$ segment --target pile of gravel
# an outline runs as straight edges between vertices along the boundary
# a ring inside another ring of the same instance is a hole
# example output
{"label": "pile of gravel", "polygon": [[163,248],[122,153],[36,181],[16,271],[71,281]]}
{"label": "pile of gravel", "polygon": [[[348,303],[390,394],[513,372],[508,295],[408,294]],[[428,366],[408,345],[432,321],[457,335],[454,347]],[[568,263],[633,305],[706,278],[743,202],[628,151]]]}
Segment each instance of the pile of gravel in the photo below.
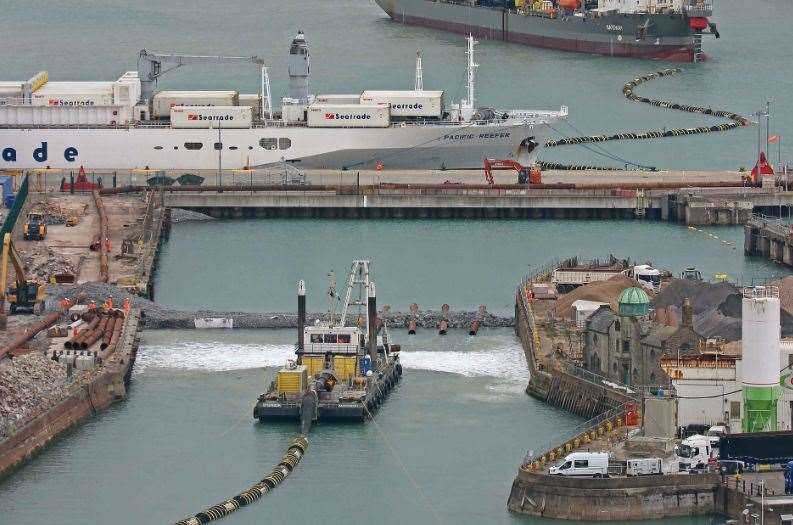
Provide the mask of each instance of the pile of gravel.
{"label": "pile of gravel", "polygon": [[40,411],[41,407],[52,405],[62,399],[67,394],[66,372],[64,367],[38,352],[33,352],[11,359],[4,359],[0,364],[0,438],[7,437],[16,424],[25,420],[33,414]]}

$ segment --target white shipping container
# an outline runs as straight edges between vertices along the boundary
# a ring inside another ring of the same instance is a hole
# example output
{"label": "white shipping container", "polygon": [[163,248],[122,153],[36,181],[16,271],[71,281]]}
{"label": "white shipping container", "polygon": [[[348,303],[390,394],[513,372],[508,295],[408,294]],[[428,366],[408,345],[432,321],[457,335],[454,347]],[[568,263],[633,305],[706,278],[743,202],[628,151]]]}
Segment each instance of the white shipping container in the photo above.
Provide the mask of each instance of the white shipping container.
{"label": "white shipping container", "polygon": [[252,124],[252,108],[245,106],[176,106],[170,109],[171,128],[222,128],[229,129],[250,128]]}
{"label": "white shipping container", "polygon": [[259,118],[260,98],[258,94],[239,94],[238,101],[239,99],[239,106],[243,106],[251,108],[254,120]]}
{"label": "white shipping container", "polygon": [[323,95],[316,95],[315,100],[316,103],[325,104],[361,104],[361,94],[325,94]]}
{"label": "white shipping container", "polygon": [[238,91],[161,91],[153,96],[152,105],[152,116],[155,118],[165,118],[170,116],[171,107],[178,106],[237,106],[239,103]]}
{"label": "white shipping container", "polygon": [[0,106],[0,125],[80,125],[84,126],[99,125],[124,125],[131,121],[132,117],[131,107],[111,106],[76,107],[64,106],[46,106],[18,105],[16,106]]}
{"label": "white shipping container", "polygon": [[76,107],[107,106],[113,105],[113,82],[49,82],[33,93],[31,103],[36,106],[53,106]]}
{"label": "white shipping container", "polygon": [[390,112],[388,104],[362,104],[358,105],[342,104],[313,104],[308,107],[308,127],[335,127],[381,128],[390,126]]}
{"label": "white shipping container", "polygon": [[441,118],[443,111],[443,91],[409,91],[364,91],[360,98],[362,104],[370,103],[391,104],[391,117],[416,117]]}

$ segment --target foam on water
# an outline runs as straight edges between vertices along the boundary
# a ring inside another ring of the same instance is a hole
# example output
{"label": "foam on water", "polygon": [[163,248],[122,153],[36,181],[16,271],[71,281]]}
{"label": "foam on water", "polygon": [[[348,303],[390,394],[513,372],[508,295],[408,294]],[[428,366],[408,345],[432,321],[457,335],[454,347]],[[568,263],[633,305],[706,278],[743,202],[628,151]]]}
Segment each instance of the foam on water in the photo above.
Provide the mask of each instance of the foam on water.
{"label": "foam on water", "polygon": [[517,346],[495,347],[488,350],[466,351],[416,351],[402,350],[400,360],[405,368],[419,369],[457,374],[469,377],[480,376],[488,376],[524,382],[527,378],[527,369],[522,350]]}
{"label": "foam on water", "polygon": [[221,371],[267,367],[282,366],[287,360],[295,358],[293,345],[283,344],[233,344],[194,342],[186,342],[167,345],[147,345],[142,347],[138,354],[135,366],[136,373],[143,373],[149,368],[164,368],[188,370]]}
{"label": "foam on water", "polygon": [[[294,358],[294,346],[287,344],[228,344],[209,342],[183,342],[181,343],[144,345],[139,352],[135,367],[136,373],[143,373],[150,368],[163,368],[187,370],[220,371],[281,366],[289,359]],[[450,373],[469,377],[487,376],[514,381],[526,381],[527,369],[521,349],[517,345],[501,345],[487,350],[444,350],[432,351],[403,349],[400,358],[405,368]]]}

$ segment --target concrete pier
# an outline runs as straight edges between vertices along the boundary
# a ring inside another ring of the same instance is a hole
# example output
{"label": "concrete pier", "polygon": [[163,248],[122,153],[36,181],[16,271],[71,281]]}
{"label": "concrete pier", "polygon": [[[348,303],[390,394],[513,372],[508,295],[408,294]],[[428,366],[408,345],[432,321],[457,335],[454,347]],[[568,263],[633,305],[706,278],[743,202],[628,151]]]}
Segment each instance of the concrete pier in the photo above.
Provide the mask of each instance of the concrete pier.
{"label": "concrete pier", "polygon": [[692,225],[727,225],[744,224],[753,210],[774,208],[781,202],[793,205],[793,192],[780,192],[759,188],[692,188],[668,190],[582,189],[504,187],[464,186],[451,187],[447,185],[440,187],[385,186],[322,188],[305,187],[275,191],[249,191],[241,188],[219,191],[195,190],[163,191],[164,206],[195,210],[219,218],[408,219],[634,219],[667,220]]}
{"label": "concrete pier", "polygon": [[744,227],[744,251],[746,255],[763,257],[780,264],[793,267],[793,230],[789,225],[779,222],[775,219],[758,215],[752,215]]}

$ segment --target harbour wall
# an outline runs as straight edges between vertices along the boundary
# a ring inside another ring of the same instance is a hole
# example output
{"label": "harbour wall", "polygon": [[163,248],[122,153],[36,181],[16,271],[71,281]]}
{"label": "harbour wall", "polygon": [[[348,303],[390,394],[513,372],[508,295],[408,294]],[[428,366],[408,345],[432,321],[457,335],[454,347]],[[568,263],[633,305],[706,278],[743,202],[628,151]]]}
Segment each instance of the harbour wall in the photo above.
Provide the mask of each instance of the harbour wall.
{"label": "harbour wall", "polygon": [[599,479],[562,477],[525,471],[521,468],[513,483],[508,501],[509,510],[520,514],[561,519],[597,521],[656,519],[673,517],[711,515],[722,511],[724,499],[720,476],[716,474],[636,477]]}
{"label": "harbour wall", "polygon": [[20,426],[6,439],[0,443],[0,479],[7,477],[17,468],[40,452],[61,435],[116,402],[126,398],[129,382],[138,347],[138,313],[133,310],[127,318],[117,350],[111,356],[101,367],[95,370],[87,377],[71,385],[65,398]]}
{"label": "harbour wall", "polygon": [[300,187],[247,190],[243,187],[214,191],[210,188],[173,188],[163,191],[164,206],[194,210],[218,218],[294,218],[327,219],[644,219],[678,222],[688,225],[732,225],[745,223],[753,211],[766,213],[793,204],[793,192],[778,191],[774,188],[748,188],[744,187],[656,189],[574,189],[544,188],[436,185],[404,185],[394,188],[385,186],[361,187]]}
{"label": "harbour wall", "polygon": [[529,382],[526,389],[526,393],[550,405],[584,418],[589,419],[635,400],[624,393],[607,387],[601,383],[597,382],[595,377],[588,378],[580,376],[586,372],[575,368],[561,362],[539,363],[535,349],[539,340],[535,335],[535,327],[532,309],[521,287],[516,294],[515,321],[515,330],[523,348],[530,373]]}

